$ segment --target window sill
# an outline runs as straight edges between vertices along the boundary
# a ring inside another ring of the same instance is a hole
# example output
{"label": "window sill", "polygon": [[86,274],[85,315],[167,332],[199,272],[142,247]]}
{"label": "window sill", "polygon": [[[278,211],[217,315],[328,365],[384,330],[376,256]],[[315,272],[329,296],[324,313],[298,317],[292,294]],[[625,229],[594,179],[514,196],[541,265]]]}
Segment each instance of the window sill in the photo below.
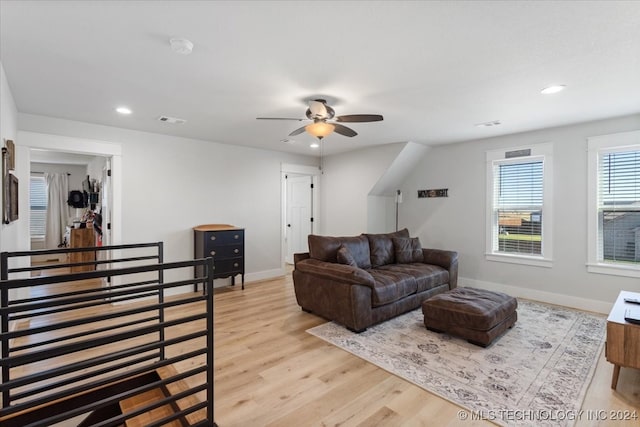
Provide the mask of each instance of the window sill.
{"label": "window sill", "polygon": [[629,277],[640,278],[640,266],[628,266],[600,263],[588,263],[587,266],[587,271],[590,273],[602,274]]}
{"label": "window sill", "polygon": [[553,260],[541,257],[516,255],[505,254],[487,253],[485,259],[489,261],[510,263],[534,266],[539,267],[551,268],[553,265]]}

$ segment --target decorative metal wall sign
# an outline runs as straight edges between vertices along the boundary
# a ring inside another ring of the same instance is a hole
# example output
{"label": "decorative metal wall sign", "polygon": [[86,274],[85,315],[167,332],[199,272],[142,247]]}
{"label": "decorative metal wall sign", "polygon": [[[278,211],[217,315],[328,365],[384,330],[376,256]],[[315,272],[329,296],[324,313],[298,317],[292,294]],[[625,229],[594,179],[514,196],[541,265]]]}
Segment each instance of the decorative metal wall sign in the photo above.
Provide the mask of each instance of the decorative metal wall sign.
{"label": "decorative metal wall sign", "polygon": [[427,190],[418,190],[418,198],[425,198],[444,197],[448,197],[448,189],[429,189]]}

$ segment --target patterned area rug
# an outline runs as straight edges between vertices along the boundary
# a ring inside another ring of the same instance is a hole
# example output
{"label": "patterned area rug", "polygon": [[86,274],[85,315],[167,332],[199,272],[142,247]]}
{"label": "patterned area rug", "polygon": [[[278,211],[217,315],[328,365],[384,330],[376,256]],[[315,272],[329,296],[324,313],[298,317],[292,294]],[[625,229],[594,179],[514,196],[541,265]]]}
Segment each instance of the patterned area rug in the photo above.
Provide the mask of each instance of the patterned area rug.
{"label": "patterned area rug", "polygon": [[605,316],[523,300],[518,300],[518,320],[515,325],[486,349],[468,343],[464,340],[429,331],[424,327],[422,311],[418,309],[373,327],[360,334],[356,334],[332,322],[309,329],[307,332],[335,345],[468,410],[462,417],[488,420],[500,425],[548,426],[570,426],[581,407],[605,340],[606,320]]}

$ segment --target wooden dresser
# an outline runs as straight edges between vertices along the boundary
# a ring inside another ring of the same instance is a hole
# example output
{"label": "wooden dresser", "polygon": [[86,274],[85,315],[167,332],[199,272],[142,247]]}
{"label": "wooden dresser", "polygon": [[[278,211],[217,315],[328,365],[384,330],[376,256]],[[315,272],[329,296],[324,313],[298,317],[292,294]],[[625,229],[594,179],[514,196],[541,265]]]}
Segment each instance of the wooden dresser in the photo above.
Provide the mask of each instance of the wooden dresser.
{"label": "wooden dresser", "polygon": [[640,293],[621,291],[607,320],[607,333],[605,353],[606,359],[614,365],[611,388],[616,389],[620,370],[620,367],[626,367],[640,369],[640,325],[630,323],[625,321],[625,310],[629,309],[640,310],[640,305],[625,302],[623,298],[640,298]]}
{"label": "wooden dresser", "polygon": [[[72,228],[70,231],[70,248],[92,247],[96,246],[95,237],[95,233],[93,228]],[[96,255],[95,251],[89,251],[85,252],[74,252],[70,253],[70,263],[92,262],[96,260]],[[95,270],[95,265],[91,265],[77,266],[71,267],[71,272],[82,272]]]}
{"label": "wooden dresser", "polygon": [[[195,258],[200,258],[213,257],[214,263],[214,279],[231,277],[232,285],[235,285],[235,276],[242,275],[242,289],[244,289],[245,259],[244,252],[244,229],[227,224],[208,224],[194,227],[194,250]],[[196,270],[196,276],[202,276],[202,273]]]}

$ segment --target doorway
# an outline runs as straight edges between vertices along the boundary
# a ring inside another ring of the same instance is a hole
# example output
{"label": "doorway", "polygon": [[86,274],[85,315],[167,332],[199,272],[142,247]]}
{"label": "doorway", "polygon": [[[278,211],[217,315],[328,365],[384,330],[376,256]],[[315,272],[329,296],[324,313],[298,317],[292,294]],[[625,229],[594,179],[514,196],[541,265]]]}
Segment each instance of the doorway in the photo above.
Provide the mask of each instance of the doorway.
{"label": "doorway", "polygon": [[308,252],[308,235],[319,233],[319,220],[318,216],[319,208],[319,177],[320,171],[314,167],[295,165],[283,165],[282,174],[283,190],[282,194],[283,230],[283,258],[285,264],[294,264],[294,253]]}
{"label": "doorway", "polygon": [[[25,131],[21,131],[19,135],[23,145],[29,149],[29,164],[36,153],[48,152],[54,155],[72,157],[82,156],[92,158],[101,158],[109,161],[108,168],[111,172],[108,187],[109,198],[108,202],[110,218],[109,244],[116,245],[121,242],[121,204],[122,185],[121,181],[122,167],[121,144],[88,139]],[[106,169],[101,166],[92,169],[89,173],[92,177],[101,178]],[[28,235],[23,238],[28,241]],[[24,246],[30,246],[27,242]],[[118,254],[114,253],[114,257]]]}

